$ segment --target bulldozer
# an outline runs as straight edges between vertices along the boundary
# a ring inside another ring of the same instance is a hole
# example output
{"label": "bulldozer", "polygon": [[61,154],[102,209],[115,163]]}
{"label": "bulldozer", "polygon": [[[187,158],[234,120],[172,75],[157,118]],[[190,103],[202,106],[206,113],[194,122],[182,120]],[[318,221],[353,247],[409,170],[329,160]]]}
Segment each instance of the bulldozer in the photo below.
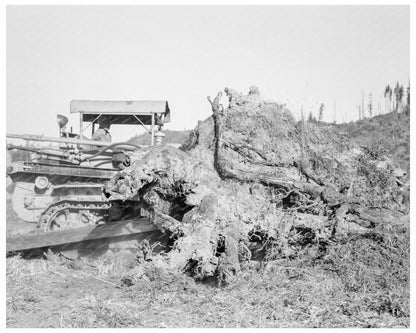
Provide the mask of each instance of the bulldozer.
{"label": "bulldozer", "polygon": [[[73,100],[70,104],[70,114],[79,116],[79,132],[67,131],[68,117],[57,114],[58,137],[49,137],[38,135],[7,134],[7,151],[18,150],[29,152],[30,158],[23,161],[7,162],[6,173],[14,183],[14,189],[11,201],[13,209],[19,220],[34,226],[30,233],[7,235],[6,252],[13,252],[96,240],[156,232],[156,227],[150,223],[145,209],[138,200],[122,201],[107,201],[102,194],[103,185],[116,173],[130,164],[130,156],[136,149],[145,149],[162,143],[164,135],[162,126],[170,121],[170,109],[167,101],[107,101]],[[111,142],[88,139],[86,131],[90,130],[93,139],[99,125],[104,120],[111,125],[142,126],[150,135],[149,145],[138,145],[127,142]],[[21,141],[25,144],[15,144]]]}

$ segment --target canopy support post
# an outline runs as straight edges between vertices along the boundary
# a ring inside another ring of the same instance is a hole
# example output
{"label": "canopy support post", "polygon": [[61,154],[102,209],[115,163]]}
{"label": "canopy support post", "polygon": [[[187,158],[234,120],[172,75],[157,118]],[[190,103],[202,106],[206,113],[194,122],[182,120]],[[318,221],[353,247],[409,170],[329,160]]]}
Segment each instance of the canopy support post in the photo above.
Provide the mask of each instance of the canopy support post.
{"label": "canopy support post", "polygon": [[[80,140],[84,139],[83,138],[83,112],[80,112]],[[79,147],[77,148],[80,148],[80,144],[76,145]]]}
{"label": "canopy support post", "polygon": [[140,118],[135,115],[133,115],[142,126],[147,133],[151,134],[151,133],[146,127],[142,121],[141,122]]}
{"label": "canopy support post", "polygon": [[153,112],[151,115],[151,146],[155,145],[154,144],[154,130],[155,120],[155,116]]}

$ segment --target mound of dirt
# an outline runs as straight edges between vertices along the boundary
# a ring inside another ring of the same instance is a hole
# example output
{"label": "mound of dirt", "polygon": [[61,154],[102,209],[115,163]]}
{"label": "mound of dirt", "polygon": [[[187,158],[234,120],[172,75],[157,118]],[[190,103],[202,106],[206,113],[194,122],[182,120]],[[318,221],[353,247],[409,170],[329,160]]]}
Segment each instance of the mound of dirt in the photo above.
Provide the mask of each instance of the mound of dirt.
{"label": "mound of dirt", "polygon": [[314,249],[318,255],[326,252],[329,245],[352,234],[374,233],[385,225],[407,223],[408,205],[408,190],[403,181],[405,173],[387,156],[361,148],[352,142],[348,134],[339,132],[337,126],[297,122],[285,106],[263,101],[256,87],[252,87],[247,96],[226,88],[225,92],[229,100],[229,107],[225,109],[221,106],[222,91],[211,101],[213,115],[201,123],[191,132],[187,141],[178,149],[168,146],[159,146],[136,152],[131,156],[131,166],[119,172],[105,185],[104,194],[108,200],[138,199],[145,204],[154,223],[174,240],[173,249],[152,259],[152,263],[145,263],[169,273],[186,273],[199,279],[215,275],[224,281],[231,279],[246,264],[260,252],[268,258],[292,257],[308,248]]}

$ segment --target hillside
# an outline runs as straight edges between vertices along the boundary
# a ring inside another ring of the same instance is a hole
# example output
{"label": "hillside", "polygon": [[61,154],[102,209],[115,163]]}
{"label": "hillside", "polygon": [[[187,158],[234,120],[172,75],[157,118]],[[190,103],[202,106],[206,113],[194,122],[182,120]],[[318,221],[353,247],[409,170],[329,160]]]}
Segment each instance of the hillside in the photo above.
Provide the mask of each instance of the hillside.
{"label": "hillside", "polygon": [[[165,143],[179,144],[183,143],[188,137],[190,132],[190,130],[177,131],[175,130],[168,130],[164,131],[165,135]],[[137,135],[128,140],[128,142],[141,145],[149,145],[150,143],[150,138],[151,138],[149,133],[144,133],[140,135]]]}
{"label": "hillside", "polygon": [[345,124],[339,124],[339,128],[347,132],[357,144],[380,148],[384,150],[393,157],[395,161],[399,163],[403,169],[409,171],[410,163],[410,116],[405,113],[388,113],[371,118]]}

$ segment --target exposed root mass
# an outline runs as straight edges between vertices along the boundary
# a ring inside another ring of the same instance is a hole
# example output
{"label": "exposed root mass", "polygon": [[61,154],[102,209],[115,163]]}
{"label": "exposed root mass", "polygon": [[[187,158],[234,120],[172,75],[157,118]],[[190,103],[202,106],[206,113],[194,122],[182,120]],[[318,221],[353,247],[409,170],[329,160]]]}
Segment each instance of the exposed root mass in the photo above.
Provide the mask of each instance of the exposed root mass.
{"label": "exposed root mass", "polygon": [[172,250],[165,254],[154,258],[152,264],[173,273],[186,272],[197,279],[215,275],[226,281],[239,272],[242,264],[249,262],[255,254],[261,252],[274,258],[295,256],[306,248],[314,248],[319,252],[325,252],[328,245],[335,240],[357,234],[373,233],[388,224],[407,224],[408,202],[401,169],[387,156],[375,154],[353,144],[348,135],[341,133],[332,125],[297,122],[285,106],[262,100],[256,87],[251,87],[248,95],[242,95],[226,87],[225,92],[229,100],[229,107],[225,108],[221,105],[222,92],[213,99],[207,97],[212,106],[213,116],[198,124],[180,150],[169,146],[158,146],[145,151],[138,151],[131,157],[132,165],[119,173],[105,186],[104,195],[110,200],[135,198],[145,203],[155,224],[175,240]]}

